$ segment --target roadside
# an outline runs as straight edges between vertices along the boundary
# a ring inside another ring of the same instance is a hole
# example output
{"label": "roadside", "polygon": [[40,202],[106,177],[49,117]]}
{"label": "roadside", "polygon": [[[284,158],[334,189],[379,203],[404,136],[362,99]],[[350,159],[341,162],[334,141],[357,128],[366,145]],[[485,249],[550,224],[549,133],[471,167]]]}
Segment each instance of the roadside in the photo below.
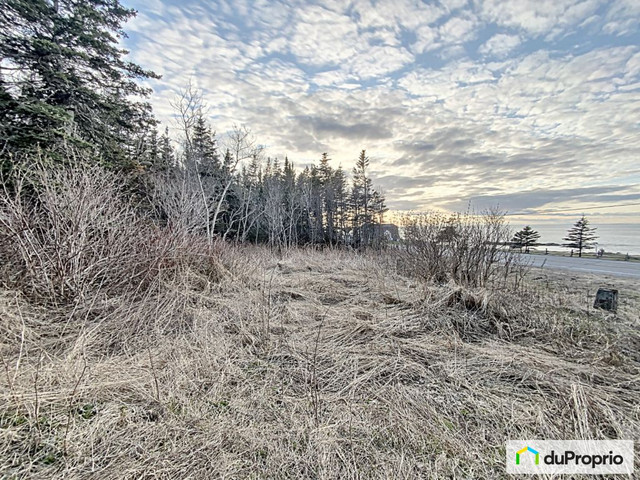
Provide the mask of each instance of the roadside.
{"label": "roadside", "polygon": [[[640,263],[640,256],[636,255],[628,255],[624,253],[615,252],[617,253],[605,252],[603,256],[599,257],[593,252],[583,252],[582,257],[584,259],[590,259],[603,260],[618,261],[635,262]],[[549,250],[548,248],[543,245],[537,245],[536,249],[532,248],[529,254],[534,255],[552,256],[559,257],[576,258],[580,258],[575,251],[573,257],[570,255],[570,251]],[[557,248],[557,245],[551,248]]]}
{"label": "roadside", "polygon": [[634,261],[621,261],[591,258],[565,257],[553,255],[522,254],[523,258],[534,267],[540,267],[552,269],[570,270],[571,271],[597,275],[605,275],[640,278],[640,262]]}

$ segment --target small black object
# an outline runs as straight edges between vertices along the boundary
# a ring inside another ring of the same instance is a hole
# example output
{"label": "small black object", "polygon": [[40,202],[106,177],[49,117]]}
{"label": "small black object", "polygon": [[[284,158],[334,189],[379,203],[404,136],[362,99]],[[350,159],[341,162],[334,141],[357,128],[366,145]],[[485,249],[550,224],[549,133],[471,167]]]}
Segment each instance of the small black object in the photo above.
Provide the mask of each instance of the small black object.
{"label": "small black object", "polygon": [[609,311],[616,312],[617,308],[618,300],[618,290],[614,289],[609,289],[599,288],[597,292],[594,304],[594,308],[600,308]]}

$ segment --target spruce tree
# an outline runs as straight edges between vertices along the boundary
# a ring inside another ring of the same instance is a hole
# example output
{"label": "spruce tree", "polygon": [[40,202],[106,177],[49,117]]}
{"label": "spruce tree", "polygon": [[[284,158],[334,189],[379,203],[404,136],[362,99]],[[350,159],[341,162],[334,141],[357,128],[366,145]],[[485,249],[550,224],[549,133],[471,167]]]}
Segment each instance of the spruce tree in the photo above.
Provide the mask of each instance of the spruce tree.
{"label": "spruce tree", "polygon": [[335,170],[333,179],[335,195],[335,207],[336,211],[335,218],[337,242],[345,244],[348,231],[349,215],[349,206],[347,177],[341,166],[340,166]]}
{"label": "spruce tree", "polygon": [[335,200],[335,184],[334,171],[329,164],[330,159],[327,153],[323,153],[318,167],[320,195],[322,204],[324,224],[324,241],[332,245],[336,242],[335,222],[335,215],[336,211]]}
{"label": "spruce tree", "polygon": [[215,135],[210,126],[201,113],[196,118],[190,137],[191,137],[190,148],[188,154],[188,160],[194,164],[196,169],[201,176],[212,177],[219,177],[221,166]]}
{"label": "spruce tree", "polygon": [[512,241],[514,245],[522,250],[524,248],[525,253],[529,253],[531,247],[535,245],[540,238],[540,234],[527,225],[521,230],[515,233]]}
{"label": "spruce tree", "polygon": [[175,166],[175,153],[170,139],[168,127],[165,127],[165,131],[159,141],[159,164],[155,168],[160,171],[168,171]]}
{"label": "spruce tree", "polygon": [[154,123],[149,104],[131,98],[144,98],[150,91],[138,84],[136,80],[159,77],[124,58],[128,52],[118,47],[119,40],[125,36],[121,26],[136,14],[135,10],[123,7],[118,0],[0,0],[0,136],[5,142],[0,148],[6,153],[22,153],[38,148],[60,157],[71,147],[84,149],[107,165],[116,168],[134,167],[138,164],[133,156],[137,151],[136,142]]}
{"label": "spruce tree", "polygon": [[359,156],[353,171],[353,180],[351,196],[353,241],[356,246],[363,244],[368,245],[371,235],[371,225],[372,221],[369,202],[370,203],[372,192],[372,182],[368,175],[369,159],[366,155],[366,151],[362,150]]}
{"label": "spruce tree", "polygon": [[584,249],[589,249],[593,247],[593,240],[599,238],[595,234],[596,228],[589,227],[589,223],[585,216],[583,215],[568,232],[567,237],[563,238],[566,242],[562,245],[568,248],[577,249],[580,258]]}

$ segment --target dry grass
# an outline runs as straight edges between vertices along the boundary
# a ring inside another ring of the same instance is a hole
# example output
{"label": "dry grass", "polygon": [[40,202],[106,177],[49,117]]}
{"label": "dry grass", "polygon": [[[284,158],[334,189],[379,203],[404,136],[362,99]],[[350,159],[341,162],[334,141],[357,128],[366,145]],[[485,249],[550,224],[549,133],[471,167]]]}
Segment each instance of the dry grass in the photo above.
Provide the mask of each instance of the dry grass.
{"label": "dry grass", "polygon": [[4,291],[0,297],[3,372],[0,382],[0,478],[34,478],[504,478],[504,446],[506,438],[637,438],[640,431],[638,333],[638,297],[623,287],[620,313],[613,315],[587,309],[582,290],[565,290],[566,298],[552,293],[559,279],[548,273],[535,271],[527,287],[518,294],[422,285],[399,275],[381,259],[340,252],[291,251],[278,258],[261,248],[225,249],[221,252],[228,274],[214,279],[193,269],[166,280],[143,299],[111,298],[96,315],[38,309],[14,291]]}

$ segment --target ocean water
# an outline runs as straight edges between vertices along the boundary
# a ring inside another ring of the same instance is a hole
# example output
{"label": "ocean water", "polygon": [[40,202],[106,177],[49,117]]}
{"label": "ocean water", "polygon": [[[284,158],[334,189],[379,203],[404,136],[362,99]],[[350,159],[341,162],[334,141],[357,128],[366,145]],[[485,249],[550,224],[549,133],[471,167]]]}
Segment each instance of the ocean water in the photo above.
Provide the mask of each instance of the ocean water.
{"label": "ocean water", "polygon": [[[606,252],[636,255],[640,255],[640,223],[604,223],[589,225],[597,228],[595,233],[600,238],[596,239],[598,249],[604,248]],[[567,235],[568,229],[572,226],[572,222],[541,222],[537,224],[534,220],[528,224],[540,233],[541,237],[539,243],[556,243],[561,244],[565,242],[561,239]],[[518,222],[511,220],[510,223],[515,232],[525,226]],[[558,247],[549,247],[550,250],[567,250],[566,248]]]}

